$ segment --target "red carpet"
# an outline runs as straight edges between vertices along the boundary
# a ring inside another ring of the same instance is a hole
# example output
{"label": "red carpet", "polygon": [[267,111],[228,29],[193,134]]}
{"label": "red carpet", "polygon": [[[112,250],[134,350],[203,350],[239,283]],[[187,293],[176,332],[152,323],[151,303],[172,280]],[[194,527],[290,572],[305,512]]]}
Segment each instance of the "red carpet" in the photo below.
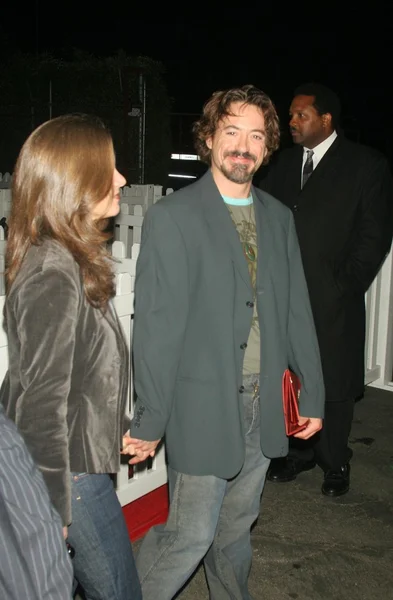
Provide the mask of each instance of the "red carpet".
{"label": "red carpet", "polygon": [[167,520],[169,502],[168,501],[168,486],[166,484],[123,507],[123,513],[126,521],[129,534],[132,541],[139,539],[154,525],[163,523]]}

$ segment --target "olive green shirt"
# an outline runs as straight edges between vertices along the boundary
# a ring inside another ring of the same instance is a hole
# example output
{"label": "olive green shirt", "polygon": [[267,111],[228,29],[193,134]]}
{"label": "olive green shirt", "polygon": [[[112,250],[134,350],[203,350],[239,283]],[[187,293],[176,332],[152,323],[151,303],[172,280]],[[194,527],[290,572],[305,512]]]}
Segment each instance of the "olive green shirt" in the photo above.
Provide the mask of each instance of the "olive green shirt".
{"label": "olive green shirt", "polygon": [[[253,203],[246,205],[240,205],[229,203],[230,198],[224,198],[225,202],[239,235],[240,240],[247,263],[253,290],[255,290],[256,286],[257,261],[258,257],[257,234],[254,207]],[[254,303],[252,324],[245,352],[243,367],[243,374],[246,375],[259,373],[260,365],[260,333],[256,302],[254,296],[252,300]]]}

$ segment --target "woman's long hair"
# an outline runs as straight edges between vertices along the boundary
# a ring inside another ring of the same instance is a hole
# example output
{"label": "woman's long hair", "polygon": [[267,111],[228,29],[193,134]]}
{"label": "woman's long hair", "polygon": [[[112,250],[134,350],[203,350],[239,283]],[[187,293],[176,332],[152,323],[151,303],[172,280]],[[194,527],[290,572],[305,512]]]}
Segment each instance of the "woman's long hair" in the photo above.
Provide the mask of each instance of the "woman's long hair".
{"label": "woman's long hair", "polygon": [[18,157],[12,183],[12,202],[6,253],[6,282],[8,294],[29,248],[33,245],[40,245],[46,237],[56,240],[70,251],[79,266],[87,299],[94,308],[105,309],[109,300],[114,294],[114,280],[110,256],[105,247],[105,242],[112,236],[104,231],[107,221],[95,221],[92,214],[94,205],[103,200],[112,190],[115,159],[111,135],[99,119],[86,115],[72,114],[58,117],[39,126],[25,142]]}

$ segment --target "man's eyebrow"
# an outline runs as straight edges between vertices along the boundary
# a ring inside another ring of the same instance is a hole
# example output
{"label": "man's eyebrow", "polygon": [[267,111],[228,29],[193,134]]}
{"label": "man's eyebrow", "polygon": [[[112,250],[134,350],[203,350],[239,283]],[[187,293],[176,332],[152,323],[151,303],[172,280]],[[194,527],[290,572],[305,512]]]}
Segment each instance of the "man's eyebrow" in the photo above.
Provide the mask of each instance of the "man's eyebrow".
{"label": "man's eyebrow", "polygon": [[[229,129],[232,129],[241,130],[241,128],[237,126],[232,124],[229,124],[225,126],[224,125],[223,130]],[[257,132],[265,136],[266,134],[265,130],[261,129],[254,129],[250,131],[253,132]]]}

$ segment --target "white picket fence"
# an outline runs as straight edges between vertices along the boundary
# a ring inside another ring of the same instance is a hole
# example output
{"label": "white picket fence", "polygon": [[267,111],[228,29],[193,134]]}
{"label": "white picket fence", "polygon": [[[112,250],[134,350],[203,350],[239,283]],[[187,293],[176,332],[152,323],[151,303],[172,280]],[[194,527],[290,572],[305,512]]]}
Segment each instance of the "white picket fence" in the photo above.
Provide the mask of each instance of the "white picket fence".
{"label": "white picket fence", "polygon": [[[134,307],[134,286],[136,261],[139,253],[139,244],[132,244],[131,249],[131,257],[126,257],[126,245],[120,241],[114,241],[112,248],[112,255],[120,260],[116,265],[116,295],[114,301],[115,308],[122,326],[129,349],[132,338],[132,331]],[[117,492],[121,504],[125,505],[157,488],[166,483],[167,475],[164,447],[161,447],[152,461],[140,464],[130,469],[128,463],[122,464],[120,471],[117,476]],[[128,412],[132,417],[133,411],[133,393],[132,370],[131,372],[128,401]],[[134,231],[134,237],[140,236],[139,226],[140,220],[139,215],[135,217],[137,225],[129,227]]]}
{"label": "white picket fence", "polygon": [[378,388],[393,392],[393,248],[391,250],[378,274],[366,295],[366,322],[365,383]]}
{"label": "white picket fence", "polygon": [[5,174],[0,173],[0,188],[2,188],[9,189],[11,186],[12,176],[9,172],[3,173]]}
{"label": "white picket fence", "polygon": [[[162,195],[162,187],[150,185],[133,185],[122,188],[120,212],[115,221],[115,240],[112,246],[112,255],[119,260],[116,264],[116,295],[114,302],[129,348],[131,344],[134,307],[134,288],[136,264],[139,253],[143,217],[148,207],[157,201]],[[153,460],[134,467],[131,476],[128,464],[123,464],[117,478],[117,492],[121,504],[125,505],[157,488],[166,483],[167,475],[164,446],[161,446]],[[130,376],[129,405],[129,414],[133,413],[132,370]]]}
{"label": "white picket fence", "polygon": [[[114,302],[128,345],[131,345],[134,308],[134,291],[135,269],[139,251],[143,218],[147,208],[162,196],[162,186],[147,185],[124,188],[121,200],[121,211],[116,220],[115,229],[115,241],[112,246],[112,254],[118,260],[115,264],[116,274],[116,295]],[[366,342],[365,361],[366,369],[365,384],[393,391],[393,254],[390,252],[379,273],[365,297],[367,318],[366,327]],[[123,464],[117,478],[117,491],[121,504],[125,505],[166,483],[167,477],[164,448],[162,447],[154,459],[147,464],[139,465],[130,470],[128,464]],[[0,326],[0,383],[3,379],[8,365],[7,337]],[[0,218],[9,214],[11,198],[9,189],[0,189]],[[0,237],[0,275],[4,271],[4,259],[5,241]],[[133,410],[132,377],[131,371],[128,412],[131,416]],[[4,291],[2,277],[0,276],[0,315],[4,305]],[[0,236],[3,231],[0,226]]]}

